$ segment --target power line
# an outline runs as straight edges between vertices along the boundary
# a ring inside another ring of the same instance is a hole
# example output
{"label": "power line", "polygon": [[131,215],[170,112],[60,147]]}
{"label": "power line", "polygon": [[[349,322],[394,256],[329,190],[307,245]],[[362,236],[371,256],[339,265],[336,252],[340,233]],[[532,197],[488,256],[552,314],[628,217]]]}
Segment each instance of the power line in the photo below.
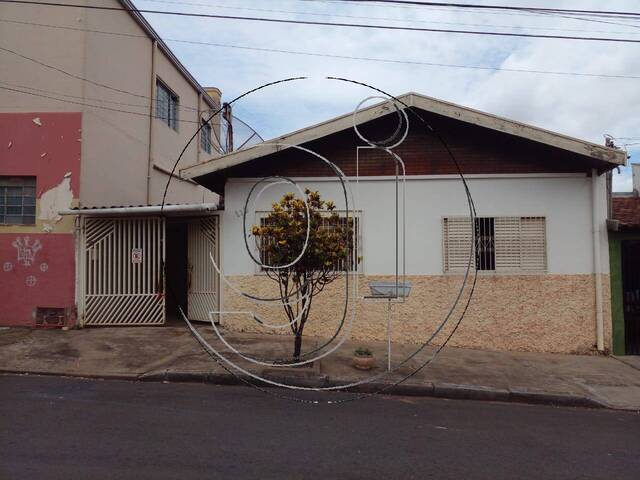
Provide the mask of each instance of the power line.
{"label": "power line", "polygon": [[[68,96],[57,92],[42,90],[39,91],[48,93],[48,94],[32,92],[4,86],[0,85],[0,89],[13,92],[59,101],[60,102],[100,109],[121,113],[140,116],[149,118],[150,113],[135,112],[102,105],[96,105],[84,102],[54,97],[53,95],[57,95]],[[177,119],[177,121],[182,123],[201,124],[197,121]],[[28,88],[32,90],[39,90],[29,87],[23,87],[21,88]],[[5,82],[0,82],[5,85],[11,85]]]}
{"label": "power line", "polygon": [[[261,8],[244,7],[205,3],[179,1],[171,0],[144,0],[142,1],[170,5],[177,5],[210,7],[226,9],[298,15],[304,15],[320,17],[360,19],[367,20],[382,20],[398,22],[420,23],[425,24],[458,25],[473,27],[485,27],[498,28],[542,30],[551,31],[576,31],[586,33],[598,33],[619,34],[623,33],[610,30],[590,30],[552,27],[512,25],[502,25],[475,23],[453,22],[429,20],[425,20],[410,18],[397,18],[373,16],[349,15],[334,13],[307,12]],[[624,32],[624,33],[634,35],[640,35],[640,33],[636,33]],[[613,22],[602,22],[605,23],[612,23],[618,25],[627,25]],[[640,28],[640,25],[628,25],[629,27],[635,27]],[[539,19],[542,15],[534,15]],[[572,17],[563,17],[566,18],[574,18]]]}
{"label": "power line", "polygon": [[[16,88],[21,88],[38,92],[53,94],[68,98],[92,101],[105,103],[115,105],[130,107],[149,109],[151,105],[147,104],[135,104],[110,100],[103,98],[99,98],[83,96],[74,95],[31,87],[23,84],[14,84],[0,80],[0,84]],[[191,107],[186,107],[178,105],[178,108],[193,110]]]}
{"label": "power line", "polygon": [[[508,15],[531,16],[539,18],[542,16],[550,16],[586,22],[600,23],[604,24],[628,27],[629,28],[640,28],[640,25],[602,20],[580,16],[573,16],[561,13],[569,10],[555,9],[550,9],[543,11],[534,7],[521,7],[523,10],[511,11],[507,11],[503,10],[495,11],[488,10],[489,7],[482,5],[474,5],[474,7],[478,7],[480,11],[476,10],[472,7],[468,8],[469,11],[485,14],[500,15]],[[441,10],[461,10],[453,5],[437,8],[434,3],[423,3],[419,2],[398,4],[398,2],[377,2],[373,0],[366,5],[369,7],[376,3],[382,3],[381,7],[393,7],[420,10],[423,7]],[[306,1],[330,3],[347,3],[362,4],[362,0],[297,0],[300,1]],[[624,17],[609,15],[613,18],[628,20],[638,19],[635,17]],[[600,18],[608,18],[604,15],[591,15]],[[580,15],[580,10],[571,10],[578,13],[575,15]],[[461,7],[467,7],[467,4],[462,4]]]}
{"label": "power line", "polygon": [[[555,13],[548,13],[540,15],[549,15],[554,17],[561,18],[569,19],[586,22],[599,23],[613,25],[622,26],[630,28],[640,28],[640,25],[631,24],[625,23],[600,20],[592,18],[586,18],[578,17],[567,15],[563,15]],[[624,33],[630,34],[628,31]]]}
{"label": "power line", "polygon": [[110,11],[128,11],[134,13],[144,13],[185,17],[206,18],[226,20],[234,20],[315,26],[326,26],[399,31],[445,33],[476,35],[550,39],[586,41],[626,43],[640,43],[640,39],[601,37],[594,37],[551,35],[547,35],[527,33],[461,30],[400,26],[330,22],[284,19],[209,14],[142,9],[136,9],[89,5],[83,5],[22,0],[0,0],[0,3],[27,4],[42,6],[66,7]]}
{"label": "power line", "polygon": [[371,1],[378,3],[385,3],[411,5],[424,6],[444,6],[456,8],[467,8],[516,11],[541,12],[548,12],[567,13],[593,15],[612,15],[621,16],[640,17],[640,12],[616,11],[588,10],[571,9],[549,8],[521,6],[492,5],[482,4],[474,4],[443,2],[408,0],[340,0],[344,2],[359,3]]}
{"label": "power line", "polygon": [[[474,65],[452,64],[443,63],[392,59],[371,57],[343,55],[304,51],[271,48],[209,42],[192,40],[164,38],[164,42],[169,42],[225,48],[274,53],[352,60],[394,64],[401,64],[421,66],[477,70],[498,71],[513,73],[540,74],[548,75],[627,79],[640,79],[640,75],[628,75],[602,74],[583,72],[552,71],[531,69],[522,69]],[[1,22],[78,31],[100,34],[139,38],[147,38],[146,36],[127,33],[122,33],[45,24],[4,19],[0,19]],[[39,61],[25,56],[16,52],[9,51],[23,58],[68,74],[57,67],[50,66]],[[1,46],[0,50],[10,51]],[[75,75],[74,78],[85,79]]]}
{"label": "power line", "polygon": [[[69,77],[85,82],[119,93],[130,95],[135,97],[142,98],[149,100],[156,101],[156,99],[148,96],[121,89],[102,83],[84,77],[67,71],[55,66],[27,56],[13,50],[0,46],[0,50],[14,55],[26,60],[37,64],[46,68],[51,69]],[[199,108],[184,106],[179,106],[180,109],[192,111],[199,111]],[[130,34],[125,34],[124,36],[145,38],[147,37]],[[122,104],[129,106],[141,106],[143,105],[127,104]],[[83,31],[89,31],[82,29],[76,29]],[[22,23],[29,23],[27,22],[19,22]],[[146,108],[149,105],[145,105]]]}
{"label": "power line", "polygon": [[[49,93],[49,95],[41,93],[36,93],[22,90],[15,88],[7,87],[0,85],[0,90],[4,90],[27,95],[53,100],[64,103],[78,105],[120,113],[139,116],[147,118],[151,117],[151,110],[147,113],[135,112],[99,105],[90,104],[85,102],[76,101],[58,98],[51,95],[60,95],[74,98],[72,96],[55,92],[28,87],[23,86],[22,88],[27,88],[31,90]],[[175,120],[180,123],[197,124],[200,128],[204,121],[183,120],[179,118]],[[212,131],[219,145],[222,145],[214,128]],[[219,151],[219,153],[223,153],[221,149],[216,145],[211,145]],[[218,114],[209,117],[206,123],[210,123],[211,119],[218,115]],[[8,85],[12,85],[5,82],[0,82],[1,84]],[[74,97],[78,99],[83,97]]]}
{"label": "power line", "polygon": [[[540,18],[550,16],[586,22],[590,22],[621,26],[632,28],[640,28],[640,25],[609,21],[566,15],[562,15],[552,12],[540,13],[530,13],[526,10],[515,12],[503,11],[479,10],[469,9],[465,12],[464,10],[448,7],[435,7],[428,5],[422,5],[422,7],[414,5],[404,5],[388,3],[377,5],[374,1],[367,3],[367,7],[391,8],[410,9],[418,11],[425,7],[431,10],[450,11],[458,10],[458,12],[463,14],[468,13],[478,13],[483,15],[524,16]],[[357,4],[361,4],[360,0],[296,0],[302,2],[339,3],[347,2]]]}

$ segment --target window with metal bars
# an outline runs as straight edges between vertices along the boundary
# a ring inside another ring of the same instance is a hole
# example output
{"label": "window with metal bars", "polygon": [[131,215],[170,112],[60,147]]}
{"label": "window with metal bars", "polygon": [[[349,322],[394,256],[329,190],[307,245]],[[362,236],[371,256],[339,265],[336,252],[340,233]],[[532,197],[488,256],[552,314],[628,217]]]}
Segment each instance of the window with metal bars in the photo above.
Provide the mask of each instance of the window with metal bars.
{"label": "window with metal bars", "polygon": [[496,257],[495,246],[495,219],[490,217],[475,218],[476,245],[475,254],[475,266],[477,270],[495,270]]}
{"label": "window with metal bars", "polygon": [[[546,217],[528,216],[526,217],[477,217],[473,226],[476,234],[476,242],[472,252],[471,267],[480,271],[544,273],[547,269],[546,238]],[[469,217],[445,217],[443,221],[443,269],[445,273],[460,273],[465,271],[467,267],[473,239],[473,231]]]}
{"label": "window with metal bars", "polygon": [[[345,210],[339,213],[340,217],[337,225],[330,223],[328,217],[320,228],[329,230],[341,228],[346,229],[350,219],[353,223],[353,234],[351,237],[351,241],[348,258],[340,259],[335,262],[331,270],[336,271],[345,271],[348,267],[348,271],[352,272],[356,271],[359,263],[358,259],[360,254],[359,247],[361,245],[360,238],[359,218],[350,212],[348,218]],[[261,263],[268,265],[274,264],[268,253],[268,247],[274,240],[264,236],[261,236],[258,242]],[[257,212],[261,215],[260,222],[260,226],[265,226],[269,212]],[[265,270],[262,266],[261,271]]]}
{"label": "window with metal bars", "polygon": [[25,225],[34,225],[36,222],[35,218],[36,214],[36,177],[0,176],[0,224]]}
{"label": "window with metal bars", "polygon": [[163,82],[157,79],[156,84],[156,117],[164,122],[176,131],[178,130],[178,114],[179,100],[178,96],[171,91]]}

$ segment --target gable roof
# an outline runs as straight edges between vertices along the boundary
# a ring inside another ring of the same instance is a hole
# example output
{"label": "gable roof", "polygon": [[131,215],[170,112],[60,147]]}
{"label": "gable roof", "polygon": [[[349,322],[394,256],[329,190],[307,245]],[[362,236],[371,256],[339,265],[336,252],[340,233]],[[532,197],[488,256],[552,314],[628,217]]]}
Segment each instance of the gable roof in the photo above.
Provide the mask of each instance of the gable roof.
{"label": "gable roof", "polygon": [[[471,124],[519,137],[574,153],[607,164],[608,169],[627,163],[625,152],[568,136],[466,107],[411,92],[397,97],[406,105]],[[281,143],[291,145],[299,145],[354,127],[353,113],[349,113],[318,124],[307,127],[241,150],[236,151],[181,170],[181,175],[185,178],[196,178],[226,169],[289,148],[270,144]],[[359,125],[392,113],[387,106],[388,102],[382,102],[360,110],[357,116],[357,124]]]}
{"label": "gable roof", "polygon": [[219,108],[220,106],[215,104],[215,102],[206,91],[178,59],[168,46],[140,12],[131,0],[119,0],[119,3],[123,6],[124,10],[128,12],[137,24],[141,27],[151,40],[157,42],[158,48],[166,55],[169,60],[177,69],[198,93],[202,94],[205,101],[213,108]]}

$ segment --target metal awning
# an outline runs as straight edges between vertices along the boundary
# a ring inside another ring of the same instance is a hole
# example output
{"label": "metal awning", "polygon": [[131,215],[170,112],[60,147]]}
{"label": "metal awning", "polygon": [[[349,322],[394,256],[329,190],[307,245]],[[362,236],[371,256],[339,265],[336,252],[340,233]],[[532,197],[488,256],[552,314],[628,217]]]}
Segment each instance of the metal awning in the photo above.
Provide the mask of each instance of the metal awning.
{"label": "metal awning", "polygon": [[58,212],[62,216],[74,215],[81,216],[108,216],[112,217],[117,216],[156,216],[161,214],[169,216],[193,215],[202,214],[213,213],[220,210],[219,205],[211,203],[203,203],[201,204],[174,204],[164,205],[164,209],[161,205],[116,206],[102,207],[88,207],[65,209]]}

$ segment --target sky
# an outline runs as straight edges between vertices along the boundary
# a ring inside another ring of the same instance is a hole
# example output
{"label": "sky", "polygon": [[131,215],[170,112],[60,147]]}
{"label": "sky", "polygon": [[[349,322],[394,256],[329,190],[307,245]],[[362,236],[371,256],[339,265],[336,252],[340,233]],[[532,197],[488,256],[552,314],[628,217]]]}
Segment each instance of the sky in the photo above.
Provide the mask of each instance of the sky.
{"label": "sky", "polygon": [[[633,76],[640,77],[640,44],[539,39],[282,24],[145,14],[147,18],[201,85],[221,88],[225,101],[264,83],[298,75],[311,78],[265,89],[234,104],[234,114],[252,126],[265,140],[352,111],[361,100],[375,93],[366,88],[324,79],[328,76],[339,76],[367,83],[395,95],[413,91],[601,144],[608,133],[629,152],[631,162],[640,164],[640,78],[612,78],[500,71],[492,68]],[[478,10],[323,0],[134,0],[137,8],[146,9],[333,22],[380,24],[416,27],[535,33],[549,35],[598,36],[640,39],[640,23],[607,18],[592,21],[522,12]],[[570,0],[546,1],[466,0],[462,3],[517,5],[562,8],[640,11],[640,2],[632,0]],[[614,173],[614,191],[631,191],[631,169],[627,166]],[[388,62],[269,52],[255,48],[393,60]],[[218,44],[212,46],[174,41],[184,40]],[[484,69],[446,67],[442,64],[472,66]],[[417,62],[440,64],[436,66],[397,62]]]}

